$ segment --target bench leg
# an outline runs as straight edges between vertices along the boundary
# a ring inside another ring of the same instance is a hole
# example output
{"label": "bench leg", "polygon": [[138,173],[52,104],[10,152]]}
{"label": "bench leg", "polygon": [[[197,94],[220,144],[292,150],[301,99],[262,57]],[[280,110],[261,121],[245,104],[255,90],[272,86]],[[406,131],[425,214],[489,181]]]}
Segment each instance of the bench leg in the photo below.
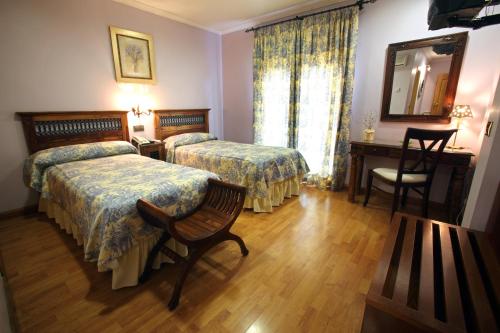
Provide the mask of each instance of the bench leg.
{"label": "bench leg", "polygon": [[228,235],[228,240],[232,240],[236,242],[237,242],[240,247],[241,252],[243,256],[247,256],[249,252],[243,240],[238,236],[229,232]]}
{"label": "bench leg", "polygon": [[241,252],[243,256],[247,256],[249,252],[245,244],[242,239],[238,236],[228,232],[225,237],[221,237],[200,248],[196,249],[190,249],[191,253],[187,260],[182,262],[181,270],[179,274],[170,300],[168,306],[171,311],[172,311],[178,306],[183,285],[191,269],[198,260],[209,250],[220,243],[226,240],[232,240],[238,243],[240,247]]}
{"label": "bench leg", "polygon": [[165,231],[164,231],[158,241],[148,255],[147,261],[144,270],[139,279],[139,282],[142,283],[146,282],[148,280],[152,270],[153,263],[164,244],[167,241],[171,238],[171,235]]}
{"label": "bench leg", "polygon": [[181,270],[179,274],[170,300],[168,304],[169,310],[173,311],[178,305],[182,289],[184,283],[190,270],[198,260],[208,249],[202,250],[194,250],[192,254],[190,255],[188,259],[181,264]]}

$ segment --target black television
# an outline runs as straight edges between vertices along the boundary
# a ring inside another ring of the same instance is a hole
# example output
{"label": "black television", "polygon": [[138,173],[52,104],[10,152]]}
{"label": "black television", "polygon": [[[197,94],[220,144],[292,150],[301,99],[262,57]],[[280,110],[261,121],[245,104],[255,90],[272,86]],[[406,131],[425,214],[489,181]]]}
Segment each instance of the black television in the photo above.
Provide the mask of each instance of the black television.
{"label": "black television", "polygon": [[429,30],[437,30],[449,27],[466,27],[476,29],[489,25],[500,23],[500,14],[492,15],[485,15],[478,18],[478,15],[484,7],[493,6],[500,4],[500,0],[493,0],[489,1],[481,0],[430,0],[428,15],[428,20]]}

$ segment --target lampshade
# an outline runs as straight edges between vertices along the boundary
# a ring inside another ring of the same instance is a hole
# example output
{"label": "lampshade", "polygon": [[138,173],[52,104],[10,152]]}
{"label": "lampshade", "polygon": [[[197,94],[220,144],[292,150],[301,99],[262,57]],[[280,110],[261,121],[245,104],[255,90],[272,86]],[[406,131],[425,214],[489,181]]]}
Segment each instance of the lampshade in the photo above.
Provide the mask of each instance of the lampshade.
{"label": "lampshade", "polygon": [[469,105],[455,105],[454,109],[453,110],[450,115],[450,117],[455,118],[472,118],[473,116],[471,109]]}

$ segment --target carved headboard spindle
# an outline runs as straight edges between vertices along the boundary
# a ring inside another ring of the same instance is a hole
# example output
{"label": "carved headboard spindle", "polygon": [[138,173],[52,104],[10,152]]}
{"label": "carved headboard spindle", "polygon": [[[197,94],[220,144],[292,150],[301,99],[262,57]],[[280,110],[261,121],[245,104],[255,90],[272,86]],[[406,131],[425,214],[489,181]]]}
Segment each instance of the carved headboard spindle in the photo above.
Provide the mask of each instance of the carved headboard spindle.
{"label": "carved headboard spindle", "polygon": [[128,130],[127,111],[77,111],[73,112],[20,112],[16,113],[21,119],[28,147],[30,153],[49,148],[66,145],[106,141],[121,140],[128,141],[129,137]]}
{"label": "carved headboard spindle", "polygon": [[209,124],[208,113],[210,109],[182,109],[178,110],[154,110],[155,136],[156,139],[163,140],[171,136],[185,133],[196,132],[209,132]]}

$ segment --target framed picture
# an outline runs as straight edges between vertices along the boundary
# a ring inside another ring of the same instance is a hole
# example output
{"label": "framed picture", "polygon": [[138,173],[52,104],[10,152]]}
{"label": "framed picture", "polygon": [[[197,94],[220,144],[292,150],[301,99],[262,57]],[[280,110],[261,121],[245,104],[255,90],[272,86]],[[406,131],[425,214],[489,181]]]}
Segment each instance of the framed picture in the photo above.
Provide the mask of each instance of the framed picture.
{"label": "framed picture", "polygon": [[156,82],[153,40],[151,35],[132,31],[110,26],[110,32],[116,79],[118,82],[155,84]]}

